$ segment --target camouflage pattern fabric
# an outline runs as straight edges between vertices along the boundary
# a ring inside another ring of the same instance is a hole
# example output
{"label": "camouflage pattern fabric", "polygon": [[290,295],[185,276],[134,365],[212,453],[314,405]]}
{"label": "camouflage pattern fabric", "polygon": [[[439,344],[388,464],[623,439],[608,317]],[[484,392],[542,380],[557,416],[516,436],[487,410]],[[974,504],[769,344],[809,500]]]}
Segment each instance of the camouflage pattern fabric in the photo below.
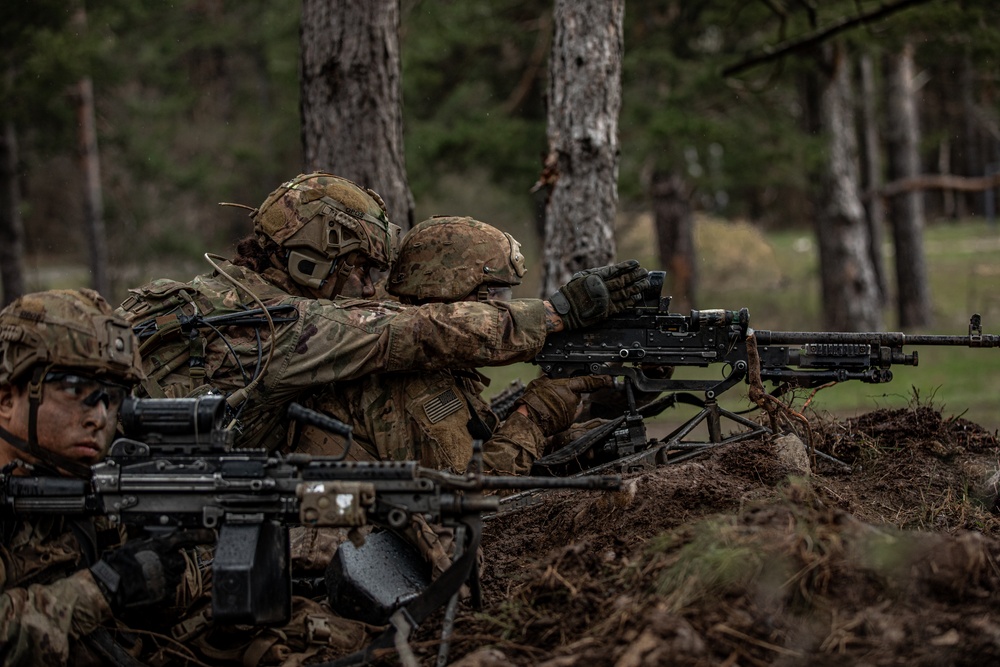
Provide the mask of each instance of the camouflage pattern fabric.
{"label": "camouflage pattern fabric", "polygon": [[484,445],[484,463],[487,469],[498,474],[528,474],[534,460],[543,456],[547,447],[547,438],[537,424],[521,413],[514,412],[509,415],[491,439]]}
{"label": "camouflage pattern fabric", "polygon": [[35,365],[69,368],[130,384],[141,379],[141,365],[134,337],[125,322],[114,316],[111,307],[98,292],[88,289],[74,290],[53,290],[23,295],[0,311],[0,383],[9,384],[23,376]]}
{"label": "camouflage pattern fabric", "polygon": [[[310,397],[304,404],[353,426],[353,443],[345,460],[364,461],[416,460],[424,466],[461,473],[466,471],[473,452],[469,423],[473,408],[484,426],[492,429],[498,421],[480,395],[485,387],[484,378],[474,371],[461,373],[441,371],[430,373],[400,373],[375,375],[351,382],[343,382]],[[541,455],[545,437],[539,427],[523,415],[515,413],[504,422],[482,446],[485,471],[503,474],[522,474],[528,472],[533,461]],[[402,534],[431,566],[434,579],[450,566],[454,552],[454,535],[450,528],[429,524],[418,515]],[[342,455],[346,445],[345,438],[308,425],[298,433],[290,432],[289,449],[314,455]],[[317,559],[315,550],[302,547],[308,543],[304,538],[292,553],[307,552],[313,564],[318,560],[324,567],[334,555],[332,549],[323,558]],[[468,595],[467,587],[463,587],[463,595]]]}
{"label": "camouflage pattern fabric", "polygon": [[[365,255],[382,266],[389,267],[394,257],[393,243],[396,232],[392,231],[383,203],[375,193],[339,176],[320,172],[309,174],[302,174],[280,186],[272,192],[253,216],[255,233],[266,235],[281,246],[309,223],[315,221],[322,223],[336,216],[339,222],[347,222],[357,239],[368,242],[361,247]],[[372,235],[359,221],[364,221],[382,231],[384,235]],[[337,246],[337,254],[344,254],[349,249]],[[348,220],[335,215],[339,212],[348,213]],[[318,251],[325,251],[326,247],[314,247]]]}
{"label": "camouflage pattern fabric", "polygon": [[335,285],[341,285],[347,274],[340,273],[341,269],[350,271],[360,257],[384,270],[389,269],[394,259],[401,229],[389,222],[383,201],[374,191],[362,188],[353,182],[331,174],[320,172],[309,174],[302,174],[278,187],[253,214],[255,232],[263,248],[268,238],[284,250],[288,276],[297,284],[314,288],[322,287],[337,262],[339,275]]}
{"label": "camouflage pattern fabric", "polygon": [[[301,526],[294,526],[289,528],[290,550],[292,569],[296,576],[308,575],[323,576],[327,567],[338,547],[351,539],[347,528],[332,528],[326,527],[320,528]],[[358,536],[362,539],[371,532],[372,526],[367,525],[356,529]]]}
{"label": "camouflage pattern fabric", "polygon": [[398,259],[393,266],[387,284],[387,291],[410,303],[417,303],[429,300],[455,301],[463,299],[483,284],[512,286],[520,284],[525,273],[524,257],[520,250],[520,244],[510,235],[492,226],[469,217],[439,216],[420,222],[407,233],[401,244]]}
{"label": "camouflage pattern fabric", "polygon": [[244,667],[248,665],[295,667],[312,662],[333,660],[359,650],[373,639],[382,628],[343,618],[332,611],[328,604],[300,596],[292,596],[292,616],[288,623],[275,627],[230,626],[216,625],[210,622],[210,598],[204,599],[200,606],[194,607],[188,616],[169,631],[175,642],[185,647],[190,658],[186,659],[175,653],[169,656],[163,653],[143,658],[152,666],[199,665],[212,665],[216,667]]}
{"label": "camouflage pattern fabric", "polygon": [[[85,557],[76,536],[61,517],[47,516],[31,522],[16,522],[8,517],[4,526],[5,539],[0,548],[0,651],[4,665],[99,665],[99,660],[80,640],[111,619],[112,613],[103,594],[85,567]],[[111,534],[103,530],[101,535]]]}
{"label": "camouflage pattern fabric", "polygon": [[[278,449],[286,442],[284,414],[289,403],[331,383],[387,372],[503,365],[530,359],[542,348],[546,335],[544,302],[533,298],[507,302],[435,304],[412,306],[355,299],[319,300],[293,295],[285,273],[270,269],[262,275],[223,261],[220,267],[268,305],[291,305],[297,313],[296,321],[277,325],[274,341],[268,327],[228,326],[222,333],[226,340],[205,329],[204,379],[199,368],[194,374],[190,363],[191,341],[181,336],[142,338],[140,350],[148,379],[142,384],[149,395],[186,396],[212,387],[228,395],[247,386],[248,379],[259,373],[258,362],[270,356],[270,361],[241,411],[237,445]],[[212,316],[259,307],[253,299],[214,273],[198,276],[188,284],[159,280],[134,290],[117,311],[133,325],[149,326],[155,317],[160,328],[178,314]],[[264,351],[258,350],[257,331],[263,342]]]}
{"label": "camouflage pattern fabric", "polygon": [[[370,376],[357,381],[340,383],[309,398],[306,405],[352,426],[354,443],[347,460],[416,460],[423,466],[463,473],[471,460],[473,439],[469,427],[472,408],[488,427],[496,427],[496,418],[480,395],[486,386],[472,373],[459,374],[442,371],[433,373],[401,373]],[[545,440],[542,431],[523,415],[518,414],[507,419],[483,444],[484,462],[487,471],[505,474],[522,474],[528,471],[533,460],[541,455]],[[339,455],[344,451],[345,439],[314,427],[306,427],[290,444],[295,450],[316,455]]]}

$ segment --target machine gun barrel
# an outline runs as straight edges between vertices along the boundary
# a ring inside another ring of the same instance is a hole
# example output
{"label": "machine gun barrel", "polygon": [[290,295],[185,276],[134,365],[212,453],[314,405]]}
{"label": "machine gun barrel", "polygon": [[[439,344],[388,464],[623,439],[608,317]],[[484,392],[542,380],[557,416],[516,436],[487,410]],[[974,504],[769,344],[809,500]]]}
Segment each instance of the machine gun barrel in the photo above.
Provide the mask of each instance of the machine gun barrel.
{"label": "machine gun barrel", "polygon": [[947,335],[914,335],[897,332],[807,332],[754,330],[758,345],[850,344],[876,345],[897,347],[910,346],[951,346],[975,348],[980,347],[991,348],[1000,346],[1000,335],[988,334],[977,336]]}
{"label": "machine gun barrel", "polygon": [[891,365],[919,366],[918,351],[905,352],[903,347],[944,346],[979,348],[991,348],[1000,346],[1000,334],[983,334],[980,314],[974,314],[970,319],[968,335],[910,335],[899,332],[790,332],[758,330],[754,332],[760,359],[762,379],[791,386],[814,387],[824,383],[857,380],[868,383],[890,382],[893,377]]}

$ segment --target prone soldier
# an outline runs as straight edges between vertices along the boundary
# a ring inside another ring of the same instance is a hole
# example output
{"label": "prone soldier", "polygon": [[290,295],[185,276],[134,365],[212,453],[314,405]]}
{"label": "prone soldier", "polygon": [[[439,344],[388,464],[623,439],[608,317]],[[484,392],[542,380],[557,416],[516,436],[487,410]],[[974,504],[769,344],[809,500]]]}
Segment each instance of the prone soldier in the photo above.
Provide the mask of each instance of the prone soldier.
{"label": "prone soldier", "polygon": [[[86,477],[92,465],[105,456],[115,431],[118,407],[142,376],[137,342],[128,324],[116,316],[99,293],[85,289],[42,292],[22,296],[0,311],[0,463],[8,475],[42,471],[50,475]],[[177,540],[153,539],[124,542],[124,534],[104,522],[50,515],[29,518],[6,509],[0,515],[0,651],[5,665],[119,664],[124,661],[114,619],[127,611],[159,603],[173,596],[186,565]]]}

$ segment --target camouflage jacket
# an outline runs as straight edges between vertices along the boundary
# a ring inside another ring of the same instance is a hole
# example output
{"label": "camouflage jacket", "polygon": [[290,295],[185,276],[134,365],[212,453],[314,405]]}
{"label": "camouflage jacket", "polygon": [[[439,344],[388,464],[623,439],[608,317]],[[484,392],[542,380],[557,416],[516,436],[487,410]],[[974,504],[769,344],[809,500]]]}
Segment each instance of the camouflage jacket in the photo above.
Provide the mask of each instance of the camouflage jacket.
{"label": "camouflage jacket", "polygon": [[[187,283],[161,279],[134,290],[117,311],[135,327],[148,380],[143,385],[150,396],[190,396],[214,388],[227,394],[238,418],[238,445],[273,450],[286,444],[284,414],[287,404],[336,381],[350,380],[374,373],[502,365],[530,359],[540,350],[546,335],[544,303],[534,298],[508,302],[435,304],[407,306],[396,303],[354,299],[322,300],[298,296],[284,273],[270,269],[261,275],[223,261],[219,266],[243,287],[239,290],[217,273],[204,274]],[[218,317],[260,308],[251,293],[269,308],[276,322],[273,342],[269,324],[258,314],[255,323],[222,324]]]}
{"label": "camouflage jacket", "polygon": [[[62,516],[45,516],[28,522],[7,516],[0,523],[4,532],[0,552],[0,653],[4,665],[73,665],[101,664],[80,640],[111,619],[111,611],[104,596],[85,567],[100,549],[100,545],[120,541],[120,535],[114,530],[94,532],[92,537],[82,537],[92,532],[84,527],[74,531]],[[92,542],[85,555],[81,540]]]}
{"label": "camouflage jacket", "polygon": [[[395,373],[375,375],[355,381],[341,383],[310,398],[305,404],[352,426],[354,443],[347,459],[360,460],[417,460],[424,466],[464,473],[471,459],[473,438],[483,440],[484,463],[488,471],[506,474],[528,473],[532,461],[542,455],[546,438],[540,428],[520,413],[513,413],[501,424],[481,396],[485,379],[475,371],[439,371],[431,373]],[[344,451],[345,439],[311,426],[299,433],[291,432],[289,448],[315,455],[338,455]]]}

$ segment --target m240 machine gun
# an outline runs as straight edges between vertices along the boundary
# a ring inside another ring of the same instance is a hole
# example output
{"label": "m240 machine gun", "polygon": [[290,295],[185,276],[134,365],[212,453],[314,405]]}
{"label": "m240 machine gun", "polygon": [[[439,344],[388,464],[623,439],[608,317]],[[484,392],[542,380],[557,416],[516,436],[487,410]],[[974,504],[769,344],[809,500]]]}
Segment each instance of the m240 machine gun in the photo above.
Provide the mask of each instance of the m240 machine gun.
{"label": "m240 machine gun", "polygon": [[[483,493],[493,489],[572,488],[614,490],[620,486],[620,477],[608,476],[567,479],[489,476],[476,472],[460,475],[419,467],[413,462],[349,462],[337,458],[292,454],[281,456],[258,450],[232,449],[232,432],[224,428],[224,397],[210,395],[195,399],[126,399],[120,412],[126,436],[115,441],[106,460],[93,466],[90,479],[15,475],[7,470],[0,474],[0,508],[22,515],[44,514],[105,516],[114,522],[140,527],[152,533],[208,528],[217,532],[212,572],[212,618],[216,623],[270,625],[285,623],[291,615],[292,578],[288,527],[293,525],[354,528],[369,524],[401,530],[418,514],[430,522],[453,527],[466,538],[460,557],[422,592],[397,610],[403,613],[408,627],[414,627],[457,593],[473,572],[482,530],[482,514],[497,511],[499,497]],[[293,403],[289,417],[350,436],[350,427]],[[343,665],[366,661],[370,650],[393,647],[393,625],[356,660],[346,660]]]}
{"label": "m240 machine gun", "polygon": [[[771,430],[717,404],[719,395],[742,382],[770,382],[775,387],[770,396],[778,396],[794,388],[816,388],[833,382],[856,381],[875,384],[891,381],[893,365],[918,366],[918,351],[905,351],[904,347],[951,346],[992,348],[1000,346],[1000,335],[983,333],[980,315],[972,315],[967,335],[909,335],[897,332],[812,332],[752,330],[748,310],[693,310],[687,315],[669,312],[670,297],[661,296],[664,272],[650,272],[651,287],[646,291],[642,304],[589,328],[551,334],[534,361],[548,377],[558,378],[589,374],[608,375],[623,379],[627,403],[623,414],[534,463],[536,474],[564,474],[605,464],[605,468],[639,466],[662,463],[668,449],[697,449],[763,435]],[[681,402],[700,407],[698,414],[657,443],[648,443],[643,419]],[[679,378],[684,367],[706,367],[717,364],[722,368],[721,377],[709,380]],[[709,434],[709,441],[695,442],[683,440],[703,421]],[[724,438],[722,433],[722,418],[738,424],[745,430]],[[635,400],[636,392],[659,397],[640,407]]]}

